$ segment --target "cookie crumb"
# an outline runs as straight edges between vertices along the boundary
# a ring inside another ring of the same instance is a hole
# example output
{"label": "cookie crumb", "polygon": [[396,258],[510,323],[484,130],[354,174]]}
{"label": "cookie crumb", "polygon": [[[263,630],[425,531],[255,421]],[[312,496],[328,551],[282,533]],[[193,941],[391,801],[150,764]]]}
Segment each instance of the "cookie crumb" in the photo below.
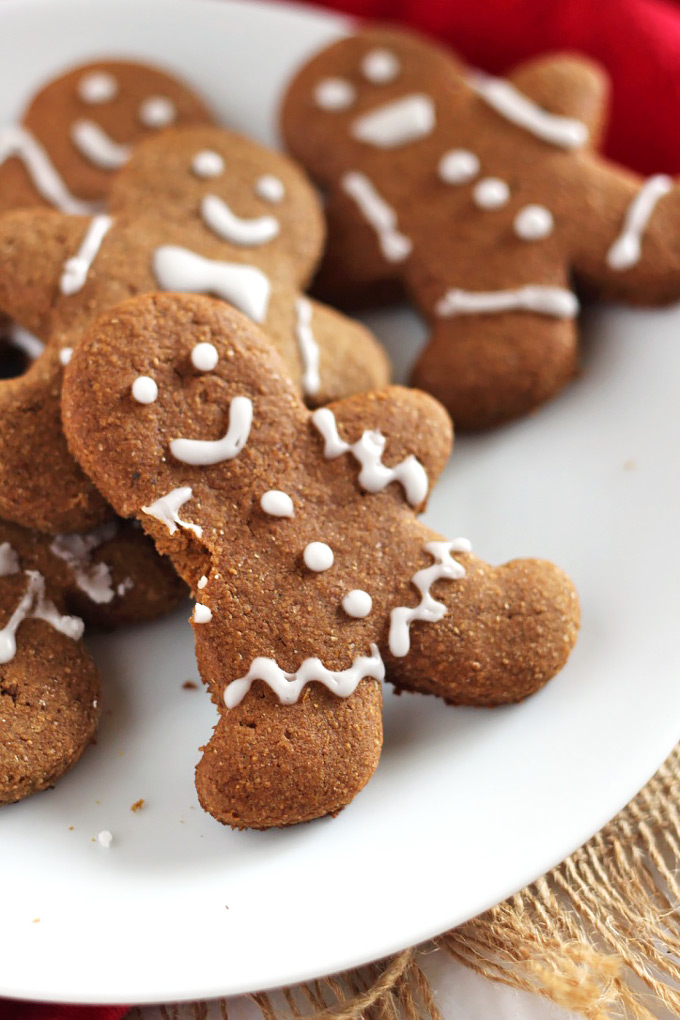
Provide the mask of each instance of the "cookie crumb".
{"label": "cookie crumb", "polygon": [[97,835],[97,840],[101,846],[107,849],[111,846],[113,840],[113,836],[111,832],[107,830],[103,830]]}
{"label": "cookie crumb", "polygon": [[38,917],[37,917],[33,919],[32,923],[39,923],[41,919]]}
{"label": "cookie crumb", "polygon": [[194,681],[188,680],[182,684],[182,688],[186,690],[193,690],[198,689],[198,685]]}
{"label": "cookie crumb", "polygon": [[130,810],[133,812],[137,812],[141,810],[145,806],[145,802],[144,798],[141,798],[131,805]]}
{"label": "cookie crumb", "polygon": [[633,459],[629,459],[624,462],[624,470],[630,471],[636,468],[636,463]]}

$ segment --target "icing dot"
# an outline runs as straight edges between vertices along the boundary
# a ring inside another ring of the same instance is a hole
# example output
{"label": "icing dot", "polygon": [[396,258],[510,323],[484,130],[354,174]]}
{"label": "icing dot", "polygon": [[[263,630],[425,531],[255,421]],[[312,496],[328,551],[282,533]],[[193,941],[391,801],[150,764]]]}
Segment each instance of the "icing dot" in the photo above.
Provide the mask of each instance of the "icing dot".
{"label": "icing dot", "polygon": [[99,104],[112,100],[118,93],[118,85],[114,76],[106,72],[91,72],[79,80],[77,92],[81,100],[89,104]]}
{"label": "icing dot", "polygon": [[294,508],[292,498],[286,493],[279,490],[269,490],[262,495],[260,502],[261,507],[264,512],[272,516],[279,517],[294,517]]}
{"label": "icing dot", "polygon": [[139,111],[139,120],[146,126],[152,128],[159,128],[167,126],[175,120],[176,116],[176,108],[170,99],[162,96],[151,96],[144,100],[141,105]]}
{"label": "icing dot", "polygon": [[470,181],[479,173],[480,165],[478,157],[470,151],[462,149],[455,149],[447,152],[442,156],[438,166],[438,174],[441,180],[449,184],[464,184]]}
{"label": "icing dot", "polygon": [[212,618],[212,610],[207,606],[197,602],[194,609],[193,622],[197,624],[204,624],[210,622]]}
{"label": "icing dot", "polygon": [[285,188],[283,182],[274,175],[266,174],[258,178],[255,184],[255,192],[257,196],[272,203],[277,203],[281,201],[285,194]]}
{"label": "icing dot", "polygon": [[72,357],[73,352],[73,348],[67,347],[61,350],[59,354],[59,359],[62,365],[68,365]]}
{"label": "icing dot", "polygon": [[346,614],[355,618],[363,618],[369,615],[372,609],[372,598],[365,590],[356,589],[349,592],[342,600],[342,606]]}
{"label": "icing dot", "polygon": [[194,157],[191,164],[191,169],[196,176],[203,178],[212,178],[217,176],[224,171],[224,160],[220,154],[212,150],[200,150]]}
{"label": "icing dot", "polygon": [[365,55],[361,63],[361,70],[365,78],[375,84],[385,84],[395,79],[399,73],[401,66],[399,60],[395,54],[385,49],[374,49]]}
{"label": "icing dot", "polygon": [[206,342],[200,342],[193,347],[191,354],[191,360],[194,367],[201,372],[207,372],[211,371],[216,367],[219,357],[217,349],[212,343]]}
{"label": "icing dot", "polygon": [[353,85],[348,80],[337,78],[326,78],[319,82],[314,91],[314,98],[317,106],[328,111],[339,111],[347,109],[354,104],[356,97],[356,91]]}
{"label": "icing dot", "polygon": [[484,178],[477,184],[473,190],[473,199],[476,205],[485,209],[494,209],[499,208],[505,205],[509,199],[510,193],[508,185],[502,180],[495,178]]}
{"label": "icing dot", "polygon": [[134,400],[141,404],[151,404],[158,398],[158,387],[155,381],[151,377],[142,375],[136,378],[133,383],[131,389],[132,395]]}
{"label": "icing dot", "polygon": [[98,834],[97,839],[100,845],[106,849],[110,848],[113,841],[113,837],[112,833],[108,830],[103,830]]}
{"label": "icing dot", "polygon": [[550,235],[554,227],[554,220],[550,211],[542,205],[531,204],[521,208],[514,220],[514,232],[520,238],[527,241],[540,240]]}
{"label": "icing dot", "polygon": [[202,575],[202,576],[197,583],[197,587],[200,591],[206,587],[208,580],[206,575]]}
{"label": "icing dot", "polygon": [[306,566],[311,570],[317,572],[322,572],[329,569],[333,565],[334,559],[334,555],[331,549],[326,543],[318,542],[311,542],[304,548],[303,557]]}

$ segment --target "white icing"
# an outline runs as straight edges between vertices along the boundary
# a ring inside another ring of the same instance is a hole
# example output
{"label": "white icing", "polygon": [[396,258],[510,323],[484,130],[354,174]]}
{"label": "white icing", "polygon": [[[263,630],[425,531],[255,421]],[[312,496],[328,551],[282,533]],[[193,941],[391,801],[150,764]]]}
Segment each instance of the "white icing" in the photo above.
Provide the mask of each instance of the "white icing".
{"label": "white icing", "polygon": [[258,267],[205,258],[185,248],[166,244],[156,249],[153,258],[153,270],[160,287],[166,290],[210,294],[229,302],[257,323],[263,323],[266,317],[271,289],[269,278]]}
{"label": "white icing", "polygon": [[194,157],[191,164],[191,168],[194,174],[199,177],[204,179],[213,178],[221,174],[224,170],[225,166],[223,157],[218,153],[212,150],[200,150]]}
{"label": "white icing", "polygon": [[357,140],[379,148],[388,149],[402,146],[420,139],[431,133],[436,123],[435,107],[431,98],[423,94],[412,94],[383,105],[355,119],[350,128],[351,135]]}
{"label": "white icing", "polygon": [[570,149],[583,146],[588,140],[589,134],[587,126],[581,121],[550,113],[536,104],[507,81],[478,73],[470,83],[485,102],[500,115],[515,125],[528,131],[544,141],[562,148]]}
{"label": "white icing", "polygon": [[114,99],[118,93],[118,84],[114,76],[110,73],[102,71],[94,71],[87,74],[80,79],[77,90],[79,98],[84,102],[93,105],[97,105]]}
{"label": "white icing", "polygon": [[435,314],[445,317],[467,314],[494,314],[512,311],[529,311],[553,317],[566,319],[575,317],[579,309],[579,301],[573,293],[563,288],[536,284],[508,290],[485,292],[474,292],[451,288],[435,305]]}
{"label": "white icing", "polygon": [[314,100],[317,106],[327,111],[342,111],[352,106],[356,99],[356,91],[353,85],[348,80],[337,78],[326,78],[319,82],[314,89]]}
{"label": "white icing", "polygon": [[142,506],[142,511],[160,521],[166,525],[170,534],[175,534],[179,527],[192,531],[200,538],[202,534],[202,527],[198,525],[182,520],[179,516],[179,509],[193,497],[192,487],[184,486],[171,491],[148,506]]}
{"label": "white icing", "polygon": [[131,577],[127,577],[121,582],[117,585],[116,590],[116,595],[119,597],[123,597],[126,593],[134,588],[135,584]]}
{"label": "white icing", "polygon": [[672,179],[666,175],[660,174],[653,176],[646,180],[626,211],[621,232],[609,249],[606,256],[606,263],[612,270],[621,271],[631,268],[639,262],[641,255],[641,243],[644,232],[659,200],[673,189]]}
{"label": "white icing", "polygon": [[154,379],[148,376],[143,375],[136,378],[133,382],[131,389],[133,399],[139,403],[144,404],[150,404],[155,402],[158,396],[158,386]]}
{"label": "white icing", "polygon": [[401,69],[400,61],[395,53],[383,48],[377,48],[368,52],[361,61],[361,71],[365,78],[374,84],[385,84],[394,80],[398,75]]}
{"label": "white icing", "polygon": [[28,582],[25,592],[11,617],[4,628],[0,629],[0,664],[5,664],[11,661],[16,653],[16,633],[21,623],[29,617],[45,621],[58,631],[73,640],[77,640],[82,636],[84,628],[83,621],[77,617],[61,615],[52,602],[45,597],[45,579],[38,571],[25,570]]}
{"label": "white icing", "polygon": [[71,125],[70,136],[73,143],[79,153],[95,166],[104,170],[116,170],[122,167],[128,160],[132,151],[129,145],[119,143],[112,139],[102,127],[94,121],[83,119],[78,119]]}
{"label": "white icing", "polygon": [[314,336],[311,326],[313,307],[310,301],[303,297],[297,299],[295,304],[297,316],[296,323],[296,334],[299,351],[303,367],[302,384],[303,392],[307,395],[313,395],[319,392],[320,386],[319,364],[320,354],[319,347]]}
{"label": "white icing", "polygon": [[0,577],[9,576],[13,574],[18,573],[20,569],[19,558],[17,553],[8,541],[0,543]]}
{"label": "white icing", "polygon": [[372,610],[372,598],[366,591],[359,589],[354,589],[344,596],[342,603],[342,607],[347,615],[354,618],[364,618],[368,616]]}
{"label": "white icing", "polygon": [[193,347],[191,354],[191,361],[193,365],[198,371],[207,372],[213,371],[219,361],[219,355],[217,349],[212,343],[206,342],[200,342]]}
{"label": "white icing", "polygon": [[29,331],[15,322],[11,322],[6,329],[6,334],[7,338],[12,345],[22,351],[29,359],[34,360],[43,353],[45,346],[44,342]]}
{"label": "white icing", "polygon": [[454,149],[445,153],[441,158],[438,165],[438,177],[447,184],[460,185],[467,183],[476,177],[480,170],[480,163],[478,158],[473,152],[463,149]]}
{"label": "white icing", "polygon": [[205,195],[201,202],[201,215],[206,226],[222,239],[237,245],[248,246],[259,246],[268,243],[278,235],[280,230],[279,220],[272,216],[265,216],[253,218],[242,218],[236,215],[220,197],[215,195]]}
{"label": "white icing", "polygon": [[275,204],[281,202],[285,195],[285,187],[282,181],[276,176],[269,174],[264,174],[257,179],[255,183],[255,191],[256,195],[264,200]]}
{"label": "white icing", "polygon": [[291,497],[286,493],[280,490],[269,490],[261,496],[260,503],[262,509],[266,514],[277,517],[294,517],[294,506]]}
{"label": "white icing", "polygon": [[332,550],[326,543],[315,541],[307,545],[303,552],[303,559],[307,568],[315,572],[323,572],[331,568],[334,562],[334,555]]}
{"label": "white icing", "polygon": [[0,164],[13,157],[20,159],[38,193],[51,205],[62,212],[71,214],[90,215],[96,210],[98,204],[78,199],[72,195],[46,150],[38,140],[26,129],[18,125],[10,125],[0,131]]}
{"label": "white icing", "polygon": [[495,178],[484,178],[476,184],[473,190],[473,200],[478,207],[486,209],[494,209],[499,208],[507,204],[510,196],[510,192],[507,183],[502,180]]}
{"label": "white icing", "polygon": [[534,241],[543,239],[551,234],[554,228],[554,220],[552,214],[546,207],[536,204],[531,204],[520,209],[516,216],[513,224],[515,233],[521,240]]}
{"label": "white icing", "polygon": [[382,682],[385,675],[385,668],[377,646],[370,644],[371,656],[358,656],[349,668],[338,672],[328,670],[317,657],[305,659],[295,673],[285,673],[273,658],[260,657],[254,658],[247,675],[231,682],[225,689],[224,700],[227,708],[233,708],[241,702],[254,682],[259,679],[268,684],[283,704],[293,704],[297,701],[305,685],[316,680],[337,696],[347,698],[355,691],[361,680],[368,677]]}
{"label": "white icing", "polygon": [[66,347],[59,351],[59,357],[60,363],[64,366],[69,364],[73,354],[73,348],[69,347]]}
{"label": "white icing", "polygon": [[172,101],[166,97],[160,96],[151,96],[144,100],[139,109],[139,118],[142,124],[147,127],[157,129],[168,126],[175,121],[177,113],[176,109]]}
{"label": "white icing", "polygon": [[459,579],[465,576],[465,569],[459,562],[452,558],[452,553],[468,553],[472,550],[468,540],[459,538],[453,541],[432,541],[425,544],[425,550],[432,556],[434,561],[432,565],[417,572],[412,579],[412,583],[422,595],[417,607],[397,607],[391,611],[389,638],[389,650],[394,657],[403,657],[410,651],[410,626],[414,621],[437,622],[446,615],[447,609],[444,604],[436,601],[430,593],[431,586],[440,579]]}
{"label": "white icing", "polygon": [[247,441],[252,423],[253,411],[252,401],[248,397],[238,396],[231,399],[229,411],[229,424],[227,432],[221,439],[214,441],[179,438],[170,442],[170,450],[175,459],[196,466],[212,465],[235,458],[243,449]]}
{"label": "white icing", "polygon": [[204,624],[210,622],[212,618],[212,610],[207,606],[198,602],[195,605],[193,617],[193,622],[197,624]]}
{"label": "white icing", "polygon": [[87,230],[77,254],[66,261],[61,274],[59,286],[62,294],[69,296],[79,292],[85,284],[89,271],[98,253],[104,237],[113,224],[113,219],[106,215],[97,215],[92,220]]}
{"label": "white icing", "polygon": [[206,575],[202,575],[197,584],[197,588],[200,590],[204,589],[207,585],[208,579]]}
{"label": "white icing", "polygon": [[103,848],[108,849],[110,848],[113,841],[113,837],[112,833],[108,830],[103,830],[98,834],[97,839],[99,843]]}
{"label": "white icing", "polygon": [[412,248],[412,241],[397,229],[397,217],[394,210],[382,197],[369,179],[361,172],[348,172],[342,177],[341,184],[343,190],[354,200],[362,214],[376,233],[382,254],[388,262],[401,262],[410,255]]}
{"label": "white icing", "polygon": [[117,533],[117,523],[109,522],[85,534],[63,534],[55,536],[50,546],[50,551],[66,563],[74,578],[78,587],[96,604],[107,604],[114,598],[111,569],[107,564],[100,562],[93,565],[91,555],[93,551],[112,538]]}
{"label": "white icing", "polygon": [[408,502],[416,507],[425,500],[429,486],[427,474],[423,466],[413,454],[409,455],[401,462],[393,467],[388,467],[381,462],[386,443],[385,437],[380,432],[365,430],[358,441],[351,445],[339,437],[336,420],[333,412],[328,407],[317,409],[312,416],[312,421],[324,440],[324,456],[330,460],[348,452],[362,465],[358,480],[361,487],[372,493],[382,491],[392,482],[398,482],[404,489]]}

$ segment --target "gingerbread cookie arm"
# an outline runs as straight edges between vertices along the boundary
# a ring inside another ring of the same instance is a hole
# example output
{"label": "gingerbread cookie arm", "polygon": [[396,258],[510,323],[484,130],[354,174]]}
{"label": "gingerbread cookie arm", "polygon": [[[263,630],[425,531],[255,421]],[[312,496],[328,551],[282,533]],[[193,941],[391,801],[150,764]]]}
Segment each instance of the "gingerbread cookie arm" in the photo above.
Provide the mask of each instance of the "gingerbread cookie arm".
{"label": "gingerbread cookie arm", "polygon": [[389,634],[381,646],[388,680],[398,688],[436,695],[453,704],[493,705],[519,701],[536,692],[563,667],[575,643],[578,631],[580,614],[578,599],[572,583],[560,569],[548,561],[521,559],[494,568],[473,555],[463,540],[449,542],[413,521],[411,550],[403,549],[401,559],[405,572],[411,572],[411,589],[391,612]]}
{"label": "gingerbread cookie arm", "polygon": [[653,175],[646,180],[613,165],[585,157],[581,167],[582,199],[571,224],[574,268],[578,280],[588,289],[603,297],[648,305],[669,303],[680,298],[680,188],[675,180],[663,174]]}

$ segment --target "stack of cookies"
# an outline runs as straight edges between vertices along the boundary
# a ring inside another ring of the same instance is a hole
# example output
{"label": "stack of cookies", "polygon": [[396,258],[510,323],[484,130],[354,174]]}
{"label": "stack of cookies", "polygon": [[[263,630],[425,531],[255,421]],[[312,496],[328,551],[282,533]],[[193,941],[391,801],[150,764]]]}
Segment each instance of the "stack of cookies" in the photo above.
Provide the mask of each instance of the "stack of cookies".
{"label": "stack of cookies", "polygon": [[[345,38],[302,67],[283,99],[281,122],[289,149],[327,193],[328,246],[322,205],[303,169],[289,158],[218,126],[188,86],[153,67],[111,62],[79,67],[42,89],[19,125],[0,132],[0,297],[5,353],[21,349],[26,369],[0,384],[0,657],[0,803],[15,801],[54,783],[78,758],[95,733],[99,698],[98,673],[81,640],[84,626],[118,626],[166,612],[190,589],[198,669],[220,716],[196,769],[197,796],[211,816],[238,829],[282,826],[340,812],[370,779],[381,755],[383,681],[457,705],[495,705],[518,701],[540,689],[564,665],[576,639],[580,613],[574,587],[558,566],[526,558],[493,568],[474,554],[467,539],[440,537],[418,519],[451,451],[453,427],[484,428],[528,412],[557,392],[576,371],[576,301],[571,282],[613,296],[660,301],[680,296],[679,250],[672,225],[676,194],[665,176],[642,183],[594,154],[606,100],[602,74],[581,60],[552,58],[527,65],[506,82],[473,75],[437,47],[405,34],[373,30]],[[431,324],[432,336],[413,372],[418,389],[389,386],[389,364],[377,340],[362,325],[305,293],[316,272],[315,293],[340,306],[409,296]]]}

